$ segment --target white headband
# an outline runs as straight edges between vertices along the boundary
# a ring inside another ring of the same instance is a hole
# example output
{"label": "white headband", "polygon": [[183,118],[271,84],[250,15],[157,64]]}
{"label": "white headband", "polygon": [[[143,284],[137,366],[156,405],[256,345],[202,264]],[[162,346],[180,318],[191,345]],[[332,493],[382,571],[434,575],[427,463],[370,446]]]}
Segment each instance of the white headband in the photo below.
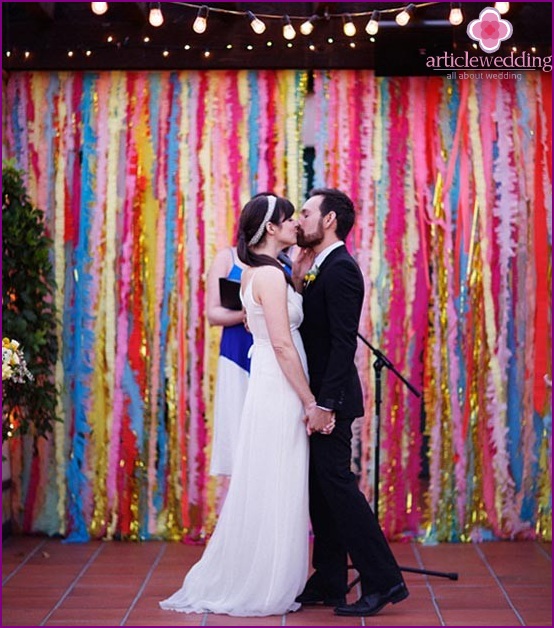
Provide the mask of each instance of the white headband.
{"label": "white headband", "polygon": [[258,229],[254,235],[248,243],[248,246],[253,246],[257,244],[261,239],[263,235],[265,228],[271,217],[274,211],[276,203],[277,198],[272,195],[267,195],[268,203],[268,207],[264,218]]}

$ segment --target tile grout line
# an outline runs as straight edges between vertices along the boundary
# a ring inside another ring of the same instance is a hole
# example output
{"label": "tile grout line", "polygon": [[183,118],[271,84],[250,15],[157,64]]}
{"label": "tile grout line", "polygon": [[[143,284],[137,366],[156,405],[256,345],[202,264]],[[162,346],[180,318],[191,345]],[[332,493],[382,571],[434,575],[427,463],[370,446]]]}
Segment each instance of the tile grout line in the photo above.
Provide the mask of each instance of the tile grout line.
{"label": "tile grout line", "polygon": [[[446,626],[446,623],[443,616],[437,601],[434,590],[428,575],[422,574],[425,579],[425,583],[428,590],[430,594],[431,601],[437,615],[442,626]],[[415,556],[419,569],[425,569],[424,563],[416,543],[412,541],[411,544],[412,550]]]}
{"label": "tile grout line", "polygon": [[103,549],[104,545],[102,543],[91,557],[90,557],[69,586],[61,597],[52,609],[48,613],[39,625],[42,626],[47,622],[54,613],[61,605],[71,592],[74,588],[79,580],[99,554]]}
{"label": "tile grout line", "polygon": [[520,614],[515,607],[506,590],[481,549],[478,544],[474,544],[474,549],[481,559],[491,574],[496,583],[500,589],[506,600],[510,608],[514,613],[518,619],[521,625],[526,625],[523,619]]}
{"label": "tile grout line", "polygon": [[541,544],[535,541],[535,544],[536,546],[543,555],[551,562],[552,559],[550,554],[543,548]]}
{"label": "tile grout line", "polygon": [[45,539],[35,547],[21,563],[2,581],[2,586],[9,582],[9,580],[17,574],[21,569],[46,543],[48,539]]}
{"label": "tile grout line", "polygon": [[126,622],[141,596],[150,580],[154,571],[158,565],[161,560],[167,549],[167,545],[168,544],[164,543],[159,551],[157,556],[145,577],[143,582],[134,598],[126,612],[123,618],[119,624],[120,626],[125,625],[125,621]]}

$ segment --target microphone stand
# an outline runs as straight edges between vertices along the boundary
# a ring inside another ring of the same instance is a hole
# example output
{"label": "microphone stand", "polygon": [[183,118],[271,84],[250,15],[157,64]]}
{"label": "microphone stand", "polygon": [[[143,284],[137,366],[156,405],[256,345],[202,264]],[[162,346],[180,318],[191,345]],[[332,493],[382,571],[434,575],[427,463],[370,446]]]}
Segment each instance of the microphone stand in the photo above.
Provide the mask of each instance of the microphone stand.
{"label": "microphone stand", "polygon": [[[421,394],[394,366],[385,354],[371,345],[363,335],[357,333],[358,338],[372,351],[376,358],[373,366],[375,373],[375,433],[374,458],[375,462],[374,485],[374,513],[378,522],[380,456],[380,434],[381,412],[381,374],[383,367],[386,367],[394,373],[415,396],[420,398]],[[400,566],[401,571],[445,578],[452,580],[458,580],[458,573],[454,572],[443,572]],[[359,576],[348,585],[348,592],[361,580]]]}

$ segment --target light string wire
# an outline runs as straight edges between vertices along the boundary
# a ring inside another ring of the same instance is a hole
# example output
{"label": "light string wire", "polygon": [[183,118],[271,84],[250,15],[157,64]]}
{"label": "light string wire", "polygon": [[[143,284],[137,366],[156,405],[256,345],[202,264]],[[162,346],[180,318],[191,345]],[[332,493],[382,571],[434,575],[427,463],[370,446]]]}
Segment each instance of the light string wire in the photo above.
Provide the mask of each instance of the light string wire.
{"label": "light string wire", "polygon": [[[333,13],[326,13],[318,17],[322,19],[331,18],[341,18],[347,15],[353,18],[358,17],[371,16],[373,9],[372,10],[363,12]],[[239,11],[228,9],[224,9],[217,7],[208,7],[211,13],[218,13],[242,16],[246,16],[248,11]],[[380,15],[397,13],[405,10],[409,3],[398,7],[382,9],[378,9]],[[282,19],[285,15],[267,14],[253,12],[257,18],[276,19]],[[170,2],[169,4],[179,5],[197,10],[202,6],[209,6],[207,5],[200,5],[188,3],[176,2]],[[414,4],[416,10],[430,6],[441,4],[438,2],[428,2],[424,3]],[[306,20],[313,16],[297,16],[289,15],[290,20]]]}

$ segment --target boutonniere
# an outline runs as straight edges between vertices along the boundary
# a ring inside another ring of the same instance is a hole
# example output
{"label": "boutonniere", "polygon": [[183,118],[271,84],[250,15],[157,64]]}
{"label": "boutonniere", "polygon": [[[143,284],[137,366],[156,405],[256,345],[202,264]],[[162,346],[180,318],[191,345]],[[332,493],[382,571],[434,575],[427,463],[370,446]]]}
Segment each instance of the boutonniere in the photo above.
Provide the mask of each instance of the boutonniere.
{"label": "boutonniere", "polygon": [[304,287],[306,287],[315,281],[316,278],[319,273],[319,268],[317,265],[308,270],[304,277]]}

